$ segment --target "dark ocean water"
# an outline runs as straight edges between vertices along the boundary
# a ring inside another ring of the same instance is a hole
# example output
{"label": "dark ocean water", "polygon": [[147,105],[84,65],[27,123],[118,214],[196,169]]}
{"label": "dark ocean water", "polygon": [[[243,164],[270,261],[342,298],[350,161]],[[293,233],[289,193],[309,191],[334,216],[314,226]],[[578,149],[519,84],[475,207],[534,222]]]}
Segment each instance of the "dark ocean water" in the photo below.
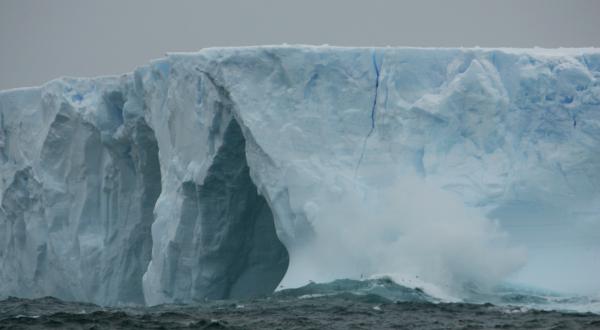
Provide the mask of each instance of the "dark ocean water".
{"label": "dark ocean water", "polygon": [[87,303],[67,302],[51,297],[32,299],[9,298],[0,302],[0,329],[172,329],[600,329],[600,313],[537,310],[526,306],[530,304],[544,304],[543,298],[523,293],[519,297],[509,292],[504,297],[508,302],[492,303],[444,303],[420,290],[403,287],[387,279],[364,281],[340,280],[325,284],[312,283],[301,288],[279,291],[271,296],[258,299],[217,301],[184,305],[164,305],[149,307],[103,307]]}

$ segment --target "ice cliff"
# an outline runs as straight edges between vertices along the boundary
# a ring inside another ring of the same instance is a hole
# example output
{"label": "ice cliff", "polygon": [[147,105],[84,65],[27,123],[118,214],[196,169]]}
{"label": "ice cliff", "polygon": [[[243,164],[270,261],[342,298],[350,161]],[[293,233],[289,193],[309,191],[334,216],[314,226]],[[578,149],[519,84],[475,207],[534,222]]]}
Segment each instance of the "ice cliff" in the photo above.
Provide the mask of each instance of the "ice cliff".
{"label": "ice cliff", "polygon": [[119,77],[60,78],[40,87],[0,91],[0,297],[11,295],[26,297],[49,295],[104,304],[183,302],[267,294],[277,287],[304,284],[309,280],[404,272],[439,284],[502,279],[527,263],[522,251],[515,249],[501,224],[534,223],[548,214],[559,214],[556,224],[578,223],[583,232],[598,232],[600,196],[600,49],[450,49],[295,47],[209,48],[196,53],[172,54]]}

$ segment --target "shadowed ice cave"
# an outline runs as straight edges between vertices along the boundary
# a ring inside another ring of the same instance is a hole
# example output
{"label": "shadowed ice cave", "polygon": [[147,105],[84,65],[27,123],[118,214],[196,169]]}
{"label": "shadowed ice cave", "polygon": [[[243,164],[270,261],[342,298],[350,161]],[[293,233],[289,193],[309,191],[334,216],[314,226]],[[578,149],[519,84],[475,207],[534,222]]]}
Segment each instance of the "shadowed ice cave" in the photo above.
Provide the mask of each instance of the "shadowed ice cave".
{"label": "shadowed ice cave", "polygon": [[257,188],[251,179],[245,153],[245,140],[240,127],[236,120],[232,119],[225,131],[222,144],[218,151],[203,183],[199,184],[192,181],[185,181],[180,188],[183,199],[180,224],[175,239],[170,243],[167,260],[171,263],[166,288],[169,296],[187,300],[211,299],[242,298],[270,294],[280,282],[287,270],[289,259],[287,251],[276,235],[273,215],[264,197],[258,194]]}

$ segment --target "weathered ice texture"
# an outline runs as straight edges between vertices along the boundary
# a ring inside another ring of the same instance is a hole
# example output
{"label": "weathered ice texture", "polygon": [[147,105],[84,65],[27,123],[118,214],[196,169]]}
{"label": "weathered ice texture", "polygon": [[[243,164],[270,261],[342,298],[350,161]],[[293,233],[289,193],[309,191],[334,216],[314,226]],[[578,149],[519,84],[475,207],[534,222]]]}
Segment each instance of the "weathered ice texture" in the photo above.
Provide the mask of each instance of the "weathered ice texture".
{"label": "weathered ice texture", "polygon": [[[36,88],[0,91],[0,296],[40,297],[48,295],[103,304],[152,304],[262,295],[272,292],[280,283],[289,286],[334,277],[405,271],[429,281],[470,282],[483,278],[503,278],[523,264],[508,246],[491,243],[498,229],[488,224],[465,230],[439,200],[427,200],[428,193],[413,193],[406,176],[454,196],[462,205],[486,215],[478,224],[494,218],[502,223],[560,213],[559,223],[577,222],[581,232],[599,232],[600,187],[600,51],[593,49],[544,50],[293,47],[212,48],[189,54],[171,54],[122,76],[85,79],[61,78]],[[412,207],[428,210],[439,208],[441,217],[393,209],[395,203],[376,203],[381,193],[390,190],[404,192]],[[444,255],[445,242],[473,240],[466,263]],[[417,239],[430,228],[421,224],[455,222],[458,234],[443,229],[444,237]],[[412,240],[433,243],[426,266],[419,264],[421,244],[412,249],[401,244]],[[477,232],[467,239],[459,235]]]}

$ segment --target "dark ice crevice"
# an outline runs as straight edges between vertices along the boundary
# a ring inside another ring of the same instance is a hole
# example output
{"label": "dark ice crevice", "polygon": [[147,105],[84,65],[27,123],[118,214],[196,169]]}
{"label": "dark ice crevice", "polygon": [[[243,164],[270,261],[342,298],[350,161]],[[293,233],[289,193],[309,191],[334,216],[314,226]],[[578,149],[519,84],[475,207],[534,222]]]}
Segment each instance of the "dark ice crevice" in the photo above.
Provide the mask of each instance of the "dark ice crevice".
{"label": "dark ice crevice", "polygon": [[372,105],[371,110],[371,125],[370,129],[363,142],[361,153],[357,165],[355,169],[355,174],[357,173],[360,166],[363,160],[366,148],[367,141],[373,133],[375,129],[375,125],[377,104],[378,93],[380,78],[380,72],[381,68],[377,61],[377,55],[374,50],[371,55],[373,65],[376,77],[375,76],[374,92],[374,96]]}

